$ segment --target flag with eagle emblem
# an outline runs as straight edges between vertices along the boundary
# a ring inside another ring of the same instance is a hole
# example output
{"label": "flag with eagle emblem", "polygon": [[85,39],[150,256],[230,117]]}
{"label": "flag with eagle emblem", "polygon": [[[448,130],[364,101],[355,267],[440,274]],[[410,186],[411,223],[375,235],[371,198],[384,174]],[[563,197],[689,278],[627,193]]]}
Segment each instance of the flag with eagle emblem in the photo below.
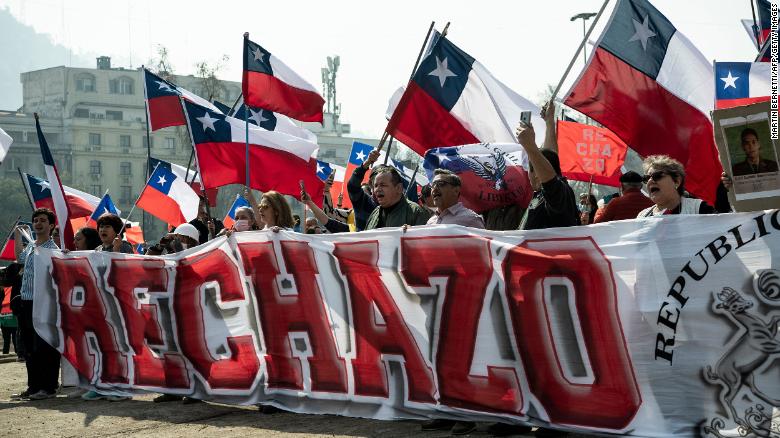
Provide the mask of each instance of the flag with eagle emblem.
{"label": "flag with eagle emblem", "polygon": [[459,146],[435,148],[427,151],[425,155],[424,167],[429,179],[432,179],[434,170],[439,168],[449,170],[458,175],[462,181],[460,199],[464,206],[478,212],[513,204],[518,204],[525,208],[531,199],[532,191],[528,177],[528,157],[520,145],[509,143],[481,143]]}

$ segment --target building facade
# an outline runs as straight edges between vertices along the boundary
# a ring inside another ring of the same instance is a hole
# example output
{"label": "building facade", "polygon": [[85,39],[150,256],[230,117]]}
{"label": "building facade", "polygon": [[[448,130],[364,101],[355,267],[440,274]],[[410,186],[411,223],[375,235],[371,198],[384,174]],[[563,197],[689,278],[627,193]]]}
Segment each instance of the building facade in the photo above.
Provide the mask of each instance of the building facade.
{"label": "building facade", "polygon": [[[33,115],[38,113],[45,136],[56,161],[63,183],[99,197],[107,190],[121,209],[127,212],[146,183],[147,137],[142,70],[136,69],[112,68],[108,57],[99,57],[96,68],[55,67],[22,73],[23,106],[15,111],[0,111],[0,126],[15,140],[1,169],[4,176],[15,178],[18,169],[39,176],[44,175]],[[321,160],[345,166],[353,140],[375,145],[378,140],[349,137],[350,125],[338,123],[338,115],[326,113],[323,125],[312,123],[300,124],[316,134],[320,147],[319,156]],[[149,134],[152,157],[187,166],[193,150],[185,127],[170,127]],[[213,98],[229,105],[241,95],[241,83],[228,81],[211,81],[191,76],[170,76],[171,81],[205,98]]]}

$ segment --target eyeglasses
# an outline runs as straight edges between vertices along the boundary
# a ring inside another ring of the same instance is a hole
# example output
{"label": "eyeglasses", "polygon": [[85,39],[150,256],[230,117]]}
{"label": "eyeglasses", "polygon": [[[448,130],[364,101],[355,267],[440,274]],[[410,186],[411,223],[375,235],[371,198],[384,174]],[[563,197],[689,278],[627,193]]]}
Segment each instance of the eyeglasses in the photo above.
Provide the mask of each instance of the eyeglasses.
{"label": "eyeglasses", "polygon": [[448,185],[454,186],[456,185],[452,183],[447,181],[442,180],[438,180],[430,183],[431,188],[441,188]]}
{"label": "eyeglasses", "polygon": [[258,205],[258,209],[263,210],[271,207],[270,204],[266,204],[262,203]]}
{"label": "eyeglasses", "polygon": [[672,174],[662,171],[656,171],[651,174],[647,174],[642,177],[642,181],[645,183],[650,182],[648,181],[652,179],[653,181],[657,182],[667,175],[671,175]]}

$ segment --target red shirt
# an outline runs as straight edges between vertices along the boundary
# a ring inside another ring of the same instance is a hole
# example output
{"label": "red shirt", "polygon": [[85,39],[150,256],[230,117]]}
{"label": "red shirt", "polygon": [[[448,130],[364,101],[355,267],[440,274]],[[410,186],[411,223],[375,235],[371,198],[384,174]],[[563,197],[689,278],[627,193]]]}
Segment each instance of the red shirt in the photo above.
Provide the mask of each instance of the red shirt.
{"label": "red shirt", "polygon": [[624,191],[623,195],[610,201],[603,209],[601,214],[597,213],[594,223],[599,223],[617,220],[630,219],[634,219],[644,209],[652,205],[654,203],[637,188],[632,188]]}

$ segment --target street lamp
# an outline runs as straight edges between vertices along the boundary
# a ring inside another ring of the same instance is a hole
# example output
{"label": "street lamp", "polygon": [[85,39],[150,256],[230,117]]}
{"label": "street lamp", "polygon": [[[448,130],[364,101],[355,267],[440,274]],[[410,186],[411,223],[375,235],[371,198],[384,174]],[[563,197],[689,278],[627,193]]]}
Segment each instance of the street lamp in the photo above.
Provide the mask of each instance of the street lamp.
{"label": "street lamp", "polygon": [[[570,21],[575,21],[582,18],[583,30],[583,39],[585,39],[586,31],[586,21],[597,15],[596,13],[589,12],[591,13],[580,13],[572,17],[571,17]],[[586,47],[583,47],[583,56],[584,62],[587,62]]]}

